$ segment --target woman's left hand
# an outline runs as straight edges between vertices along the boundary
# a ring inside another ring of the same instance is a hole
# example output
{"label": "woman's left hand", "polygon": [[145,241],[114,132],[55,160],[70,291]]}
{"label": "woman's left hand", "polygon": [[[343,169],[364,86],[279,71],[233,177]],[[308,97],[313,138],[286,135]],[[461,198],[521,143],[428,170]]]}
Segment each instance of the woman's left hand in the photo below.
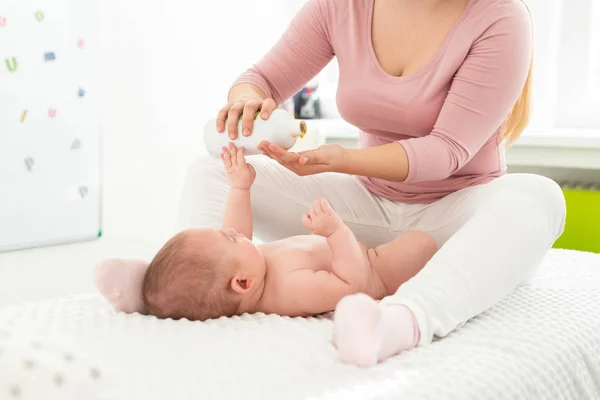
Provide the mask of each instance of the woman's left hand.
{"label": "woman's left hand", "polygon": [[297,153],[287,151],[275,144],[264,141],[259,144],[259,149],[263,154],[276,161],[299,176],[304,176],[328,172],[343,172],[343,168],[346,155],[346,151],[343,147],[333,144],[324,145],[314,150],[310,150]]}

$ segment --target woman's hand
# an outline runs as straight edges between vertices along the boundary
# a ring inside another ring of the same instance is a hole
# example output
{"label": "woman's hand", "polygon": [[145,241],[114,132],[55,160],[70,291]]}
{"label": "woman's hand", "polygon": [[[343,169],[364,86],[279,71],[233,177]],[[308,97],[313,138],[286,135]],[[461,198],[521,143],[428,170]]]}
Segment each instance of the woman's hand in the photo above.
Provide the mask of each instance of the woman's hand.
{"label": "woman's hand", "polygon": [[346,153],[346,149],[338,145],[332,144],[324,145],[314,150],[305,151],[298,153],[289,152],[274,144],[264,141],[259,144],[259,149],[263,154],[276,161],[291,171],[300,176],[304,176],[327,172],[345,172]]}
{"label": "woman's hand", "polygon": [[217,132],[223,133],[226,126],[229,133],[230,139],[234,140],[239,136],[238,127],[239,118],[242,117],[242,134],[245,136],[250,136],[253,129],[253,122],[256,116],[257,112],[261,111],[260,117],[264,120],[267,120],[276,108],[276,104],[274,100],[269,98],[264,100],[258,97],[244,96],[234,101],[230,102],[222,108],[218,114],[217,121]]}

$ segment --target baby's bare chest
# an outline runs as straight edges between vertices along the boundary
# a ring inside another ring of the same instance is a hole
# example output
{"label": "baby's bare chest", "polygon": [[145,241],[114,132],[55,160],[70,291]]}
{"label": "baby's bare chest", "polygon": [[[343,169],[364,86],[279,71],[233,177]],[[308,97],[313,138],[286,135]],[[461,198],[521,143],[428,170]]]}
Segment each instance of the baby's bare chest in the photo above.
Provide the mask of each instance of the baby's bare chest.
{"label": "baby's bare chest", "polygon": [[301,236],[293,237],[269,244],[263,251],[274,272],[281,273],[291,272],[298,269],[331,270],[332,259],[331,252],[325,238],[313,235],[309,236]]}

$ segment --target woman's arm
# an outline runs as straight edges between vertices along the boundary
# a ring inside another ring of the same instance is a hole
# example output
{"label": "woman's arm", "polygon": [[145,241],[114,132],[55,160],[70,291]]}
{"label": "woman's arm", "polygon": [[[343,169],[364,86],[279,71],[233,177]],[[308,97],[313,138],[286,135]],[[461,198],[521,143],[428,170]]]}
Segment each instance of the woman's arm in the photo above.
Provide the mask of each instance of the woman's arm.
{"label": "woman's arm", "polygon": [[267,96],[263,90],[259,87],[251,83],[241,83],[237,84],[230,89],[228,96],[228,101],[230,102],[246,98],[261,100],[266,100]]}
{"label": "woman's arm", "polygon": [[335,172],[339,172],[354,175],[363,176],[399,182],[406,180],[409,172],[409,160],[405,149],[400,143],[396,142],[390,144],[361,149],[345,149],[345,154],[343,160]]}
{"label": "woman's arm", "polygon": [[315,150],[303,151],[299,153],[289,152],[274,144],[263,141],[257,146],[261,152],[300,176],[311,175],[326,172],[334,172],[373,177],[393,181],[400,181],[405,179],[408,173],[408,159],[402,145],[397,142],[377,147],[372,147],[360,150],[346,149],[338,145],[329,144],[321,146]]}
{"label": "woman's arm", "polygon": [[[501,6],[502,10],[495,10],[495,21],[474,43],[468,55],[455,76],[448,95],[432,132],[424,137],[409,139],[377,147],[345,151],[339,164],[333,165],[334,171],[395,181],[411,182],[441,180],[450,176],[464,166],[499,129],[519,97],[527,77],[532,55],[532,31],[531,18],[525,5],[519,3]],[[317,158],[318,150],[313,155]]]}
{"label": "woman's arm", "polygon": [[320,72],[332,59],[334,54],[329,35],[329,26],[333,18],[332,4],[334,0],[311,0],[305,4],[295,16],[286,30],[270,51],[256,64],[239,77],[233,84],[229,94],[229,100],[233,101],[241,97],[258,94],[262,98],[273,98],[278,106],[296,93],[308,82]]}
{"label": "woman's arm", "polygon": [[[298,91],[324,68],[334,55],[329,34],[329,27],[334,21],[334,0],[310,0],[296,15],[285,32],[271,50],[253,67],[240,76],[231,87],[228,96],[228,102],[219,112],[216,125],[219,133],[224,132],[226,125],[231,139],[236,139],[239,133],[248,136],[253,132],[255,113],[261,109],[261,118],[266,121],[274,109]],[[242,116],[242,132],[238,132],[238,121]]]}

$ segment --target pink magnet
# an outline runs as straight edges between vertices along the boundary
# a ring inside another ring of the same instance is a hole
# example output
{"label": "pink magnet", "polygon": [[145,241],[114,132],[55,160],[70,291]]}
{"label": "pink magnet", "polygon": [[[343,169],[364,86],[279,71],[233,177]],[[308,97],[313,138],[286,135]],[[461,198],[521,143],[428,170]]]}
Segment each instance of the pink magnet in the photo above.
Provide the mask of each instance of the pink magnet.
{"label": "pink magnet", "polygon": [[49,117],[51,118],[55,118],[56,116],[56,109],[54,109],[50,108],[48,112]]}
{"label": "pink magnet", "polygon": [[7,24],[7,19],[4,17],[0,16],[0,27],[5,27]]}
{"label": "pink magnet", "polygon": [[85,41],[83,39],[79,39],[78,43],[77,44],[80,49],[83,49],[85,46]]}

